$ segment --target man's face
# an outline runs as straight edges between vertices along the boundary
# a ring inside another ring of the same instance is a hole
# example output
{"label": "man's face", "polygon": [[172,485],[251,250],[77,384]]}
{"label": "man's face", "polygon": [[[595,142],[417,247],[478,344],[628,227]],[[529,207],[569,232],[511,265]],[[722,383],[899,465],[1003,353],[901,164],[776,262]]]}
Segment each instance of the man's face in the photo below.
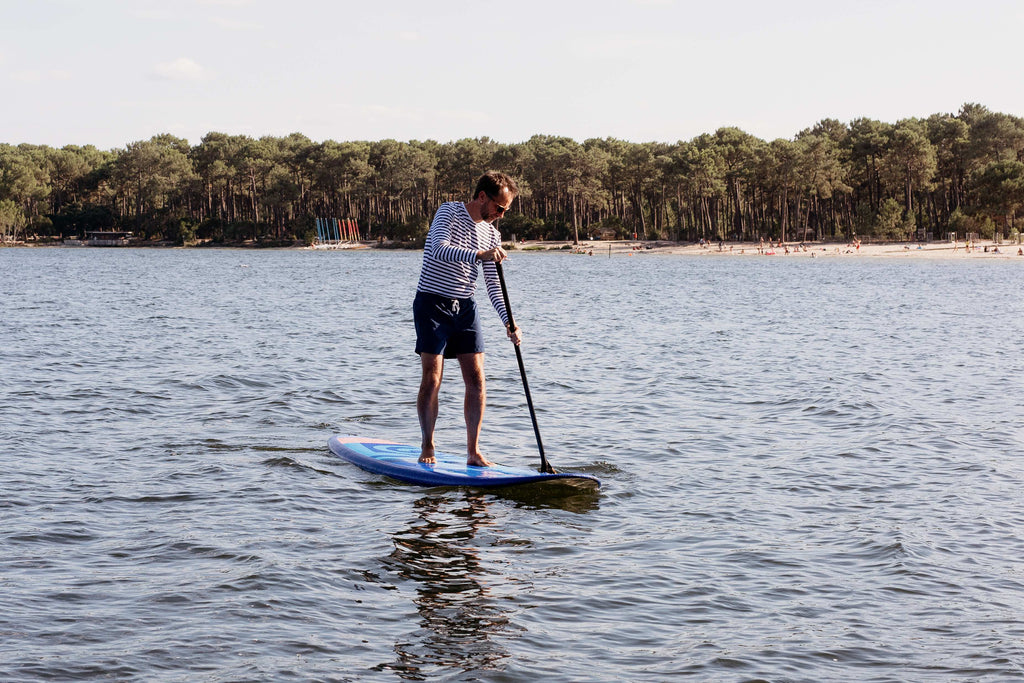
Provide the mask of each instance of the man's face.
{"label": "man's face", "polygon": [[515,196],[506,188],[502,188],[500,192],[493,196],[484,193],[486,200],[481,210],[482,216],[484,220],[490,222],[496,219],[501,218],[510,207]]}

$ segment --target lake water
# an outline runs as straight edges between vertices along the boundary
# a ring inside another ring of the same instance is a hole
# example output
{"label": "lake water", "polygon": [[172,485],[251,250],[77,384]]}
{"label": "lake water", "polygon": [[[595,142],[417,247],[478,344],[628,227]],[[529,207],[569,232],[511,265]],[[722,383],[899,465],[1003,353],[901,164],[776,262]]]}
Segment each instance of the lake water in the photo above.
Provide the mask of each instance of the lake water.
{"label": "lake water", "polygon": [[[514,312],[526,335],[523,352],[547,455],[555,467],[595,474],[604,482],[599,494],[417,488],[372,476],[330,455],[325,442],[335,432],[417,442],[414,400],[419,377],[410,313],[419,253],[90,249],[5,249],[0,258],[0,680],[651,681],[999,681],[1024,679],[1024,339],[1023,263],[745,257],[587,256],[517,253],[505,265]],[[536,464],[538,457],[515,360],[493,312],[486,308],[488,403],[483,443],[489,457],[510,464]],[[461,380],[452,366],[442,391],[439,446],[462,449]]]}

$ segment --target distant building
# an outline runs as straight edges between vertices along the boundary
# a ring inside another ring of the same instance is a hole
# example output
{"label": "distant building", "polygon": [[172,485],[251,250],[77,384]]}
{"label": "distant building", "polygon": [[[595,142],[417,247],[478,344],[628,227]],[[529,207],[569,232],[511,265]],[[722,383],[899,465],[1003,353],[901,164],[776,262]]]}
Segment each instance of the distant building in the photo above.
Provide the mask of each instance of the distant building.
{"label": "distant building", "polygon": [[86,233],[86,244],[89,246],[126,246],[130,244],[133,233],[126,231],[90,231]]}

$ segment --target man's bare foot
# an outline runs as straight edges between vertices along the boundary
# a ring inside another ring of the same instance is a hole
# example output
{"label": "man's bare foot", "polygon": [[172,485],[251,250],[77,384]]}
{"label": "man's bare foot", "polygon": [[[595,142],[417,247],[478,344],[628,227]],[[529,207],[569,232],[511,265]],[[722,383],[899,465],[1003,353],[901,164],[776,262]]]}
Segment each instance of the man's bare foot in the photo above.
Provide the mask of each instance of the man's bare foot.
{"label": "man's bare foot", "polygon": [[469,454],[467,460],[467,465],[471,466],[484,467],[493,466],[495,463],[488,461],[482,454],[476,453],[478,454]]}
{"label": "man's bare foot", "polygon": [[429,464],[436,464],[436,460],[434,450],[433,448],[421,448],[421,453],[418,459],[418,463]]}

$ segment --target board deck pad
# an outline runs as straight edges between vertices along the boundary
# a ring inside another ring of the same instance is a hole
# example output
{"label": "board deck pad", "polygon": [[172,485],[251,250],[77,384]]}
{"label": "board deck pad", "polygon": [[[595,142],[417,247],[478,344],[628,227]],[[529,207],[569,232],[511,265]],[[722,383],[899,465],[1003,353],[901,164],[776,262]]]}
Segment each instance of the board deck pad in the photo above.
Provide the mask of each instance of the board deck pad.
{"label": "board deck pad", "polygon": [[418,463],[420,451],[418,447],[381,440],[339,435],[330,438],[328,444],[334,454],[370,472],[387,476],[404,482],[426,486],[457,486],[486,487],[507,486],[546,482],[555,482],[585,487],[600,487],[600,480],[588,474],[562,472],[548,474],[521,467],[514,467],[497,464],[485,468],[466,465],[466,456],[437,452],[435,464]]}

